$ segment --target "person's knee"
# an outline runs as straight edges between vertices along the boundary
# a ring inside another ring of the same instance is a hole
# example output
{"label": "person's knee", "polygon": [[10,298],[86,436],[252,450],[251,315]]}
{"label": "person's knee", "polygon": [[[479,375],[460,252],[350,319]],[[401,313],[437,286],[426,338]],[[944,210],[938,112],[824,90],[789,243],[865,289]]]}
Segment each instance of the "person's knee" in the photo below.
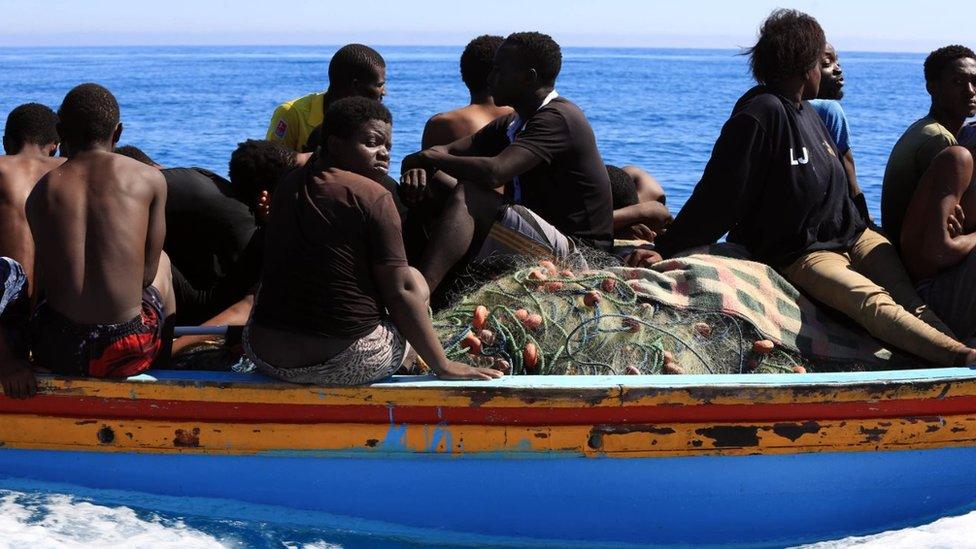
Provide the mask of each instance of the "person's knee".
{"label": "person's knee", "polygon": [[972,154],[966,148],[959,146],[950,146],[935,156],[927,172],[938,181],[943,182],[949,186],[951,191],[957,194],[961,194],[967,190],[973,178],[973,169],[974,163]]}

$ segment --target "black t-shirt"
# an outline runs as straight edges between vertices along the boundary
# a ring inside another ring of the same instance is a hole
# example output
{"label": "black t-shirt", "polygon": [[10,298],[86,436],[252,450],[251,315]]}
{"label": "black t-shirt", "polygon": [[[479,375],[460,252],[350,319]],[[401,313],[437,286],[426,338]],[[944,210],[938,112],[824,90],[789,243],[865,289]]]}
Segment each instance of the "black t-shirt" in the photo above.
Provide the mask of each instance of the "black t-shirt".
{"label": "black t-shirt", "polygon": [[[521,196],[519,202],[541,216],[565,235],[606,250],[612,246],[612,204],[609,177],[598,149],[593,131],[581,110],[573,103],[561,97],[557,97],[533,114],[511,143],[506,132],[517,116],[513,114],[495,119],[472,137],[476,155],[495,156],[509,146],[524,148],[543,160],[540,164],[518,177]],[[505,189],[510,198],[513,193],[513,186],[510,182]]]}
{"label": "black t-shirt", "polygon": [[254,216],[246,205],[235,197],[229,181],[209,171],[198,168],[173,168],[161,170],[167,183],[166,223],[167,227],[164,248],[174,267],[174,283],[181,322],[196,322],[205,320],[242,297],[248,286],[255,284],[260,274],[261,234],[257,229]]}
{"label": "black t-shirt", "polygon": [[715,146],[702,178],[666,233],[656,240],[657,249],[666,257],[686,249],[713,243],[728,231],[728,241],[744,245],[754,257],[775,267],[786,267],[806,252],[848,249],[867,226],[850,197],[846,176],[837,151],[821,119],[805,100],[799,109],[788,99],[759,86],[749,91],[738,101]]}

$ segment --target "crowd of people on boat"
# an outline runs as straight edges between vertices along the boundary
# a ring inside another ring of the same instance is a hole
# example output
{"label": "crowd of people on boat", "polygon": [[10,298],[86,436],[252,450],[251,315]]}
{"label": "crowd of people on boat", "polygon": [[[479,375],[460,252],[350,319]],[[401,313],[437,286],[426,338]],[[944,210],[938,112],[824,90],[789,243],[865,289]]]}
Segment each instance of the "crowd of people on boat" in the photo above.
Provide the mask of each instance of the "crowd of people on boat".
{"label": "crowd of people on boat", "polygon": [[398,181],[389,176],[393,116],[381,101],[386,93],[386,62],[376,50],[361,44],[344,45],[330,60],[328,89],[286,102],[274,110],[265,139],[243,141],[230,157],[228,179],[202,168],[161,166],[134,145],[119,146],[123,128],[118,102],[108,88],[85,83],[69,91],[56,112],[37,103],[23,104],[7,116],[0,162],[0,325],[0,378],[5,396],[24,397],[36,392],[35,370],[74,376],[124,377],[167,366],[172,355],[195,342],[193,335],[174,339],[174,325],[243,325],[242,351],[261,373],[287,382],[352,386],[382,380],[420,360],[442,379],[494,379],[504,372],[448,360],[429,319],[429,305],[465,268],[501,256],[565,260],[587,248],[612,253],[615,239],[645,240],[621,261],[640,268],[722,239],[769,265],[810,298],[856,322],[883,343],[933,365],[976,365],[976,193],[973,189],[976,128],[965,121],[976,113],[976,53],[960,44],[939,48],[925,58],[924,76],[932,107],[894,143],[883,181],[880,227],[873,219],[857,182],[850,130],[841,103],[844,80],[837,53],[814,18],[795,10],[776,10],[762,23],[756,44],[746,51],[756,84],[737,101],[690,198],[672,220],[661,184],[638,166],[606,166],[584,111],[556,90],[563,54],[554,39],[536,31],[475,38],[460,56],[461,78],[470,91],[470,104],[428,119],[419,150],[403,158]]}

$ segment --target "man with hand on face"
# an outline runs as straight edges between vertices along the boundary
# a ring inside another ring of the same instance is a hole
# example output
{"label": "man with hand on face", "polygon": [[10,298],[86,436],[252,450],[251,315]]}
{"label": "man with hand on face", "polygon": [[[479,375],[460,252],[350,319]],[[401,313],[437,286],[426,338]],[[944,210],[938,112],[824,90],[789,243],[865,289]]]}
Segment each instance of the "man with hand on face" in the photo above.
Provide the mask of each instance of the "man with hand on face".
{"label": "man with hand on face", "polygon": [[823,121],[840,154],[850,189],[851,197],[866,220],[870,218],[865,197],[858,185],[850,138],[850,130],[846,115],[840,103],[843,96],[844,76],[836,51],[831,44],[827,42],[823,58],[820,62],[821,75],[821,83],[817,98],[808,101]]}
{"label": "man with hand on face", "polygon": [[976,337],[976,198],[973,188],[974,171],[973,153],[957,143],[957,137],[966,119],[976,114],[976,53],[963,46],[955,45],[941,48],[931,53],[924,63],[926,87],[931,97],[930,113],[909,127],[893,148],[886,168],[882,193],[882,224],[894,242],[899,243],[902,258],[918,292],[932,309],[965,342]]}
{"label": "man with hand on face", "polygon": [[[473,135],[444,146],[437,146],[409,155],[402,163],[401,191],[407,204],[426,198],[433,188],[446,196],[440,222],[420,261],[420,269],[431,288],[437,288],[448,273],[466,256],[478,260],[495,255],[567,258],[580,243],[607,251],[612,247],[613,219],[610,183],[591,128],[581,109],[555,91],[555,81],[561,67],[561,50],[551,37],[534,31],[511,34],[498,49],[489,82],[496,105],[513,107],[516,112],[493,121]],[[494,190],[505,186],[504,197]]]}
{"label": "man with hand on face", "polygon": [[324,385],[358,385],[382,380],[397,370],[409,357],[409,343],[438,376],[449,379],[493,379],[502,373],[449,361],[438,341],[427,311],[428,287],[419,273],[407,265],[399,218],[390,192],[380,185],[389,168],[393,117],[381,103],[364,98],[346,98],[331,104],[323,122],[319,149],[305,166],[286,175],[273,194],[261,283],[251,318],[242,336],[246,354],[262,373],[288,382]]}
{"label": "man with hand on face", "polygon": [[360,44],[351,44],[341,47],[333,56],[328,67],[329,85],[325,92],[314,93],[284,103],[275,110],[268,128],[266,139],[278,142],[290,150],[297,152],[312,152],[305,150],[305,146],[314,130],[323,122],[324,114],[332,102],[347,97],[364,97],[380,101],[386,95],[386,65],[381,55],[370,47]]}

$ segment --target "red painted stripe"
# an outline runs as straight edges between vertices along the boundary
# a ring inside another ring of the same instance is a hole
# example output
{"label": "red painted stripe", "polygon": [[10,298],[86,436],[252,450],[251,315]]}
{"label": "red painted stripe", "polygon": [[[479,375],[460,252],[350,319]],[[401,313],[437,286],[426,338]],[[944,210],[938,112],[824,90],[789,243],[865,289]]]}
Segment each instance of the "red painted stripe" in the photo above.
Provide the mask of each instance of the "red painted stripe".
{"label": "red painted stripe", "polygon": [[391,409],[384,405],[312,405],[229,403],[194,401],[150,400],[40,395],[27,400],[0,399],[0,413],[9,413],[108,419],[141,419],[161,421],[252,423],[307,423],[436,424],[521,425],[580,425],[626,423],[725,423],[860,419],[976,414],[976,397],[964,397],[891,400],[876,402],[842,402],[779,404],[766,403],[725,405],[711,404],[680,406],[587,407],[573,408],[400,406]]}

